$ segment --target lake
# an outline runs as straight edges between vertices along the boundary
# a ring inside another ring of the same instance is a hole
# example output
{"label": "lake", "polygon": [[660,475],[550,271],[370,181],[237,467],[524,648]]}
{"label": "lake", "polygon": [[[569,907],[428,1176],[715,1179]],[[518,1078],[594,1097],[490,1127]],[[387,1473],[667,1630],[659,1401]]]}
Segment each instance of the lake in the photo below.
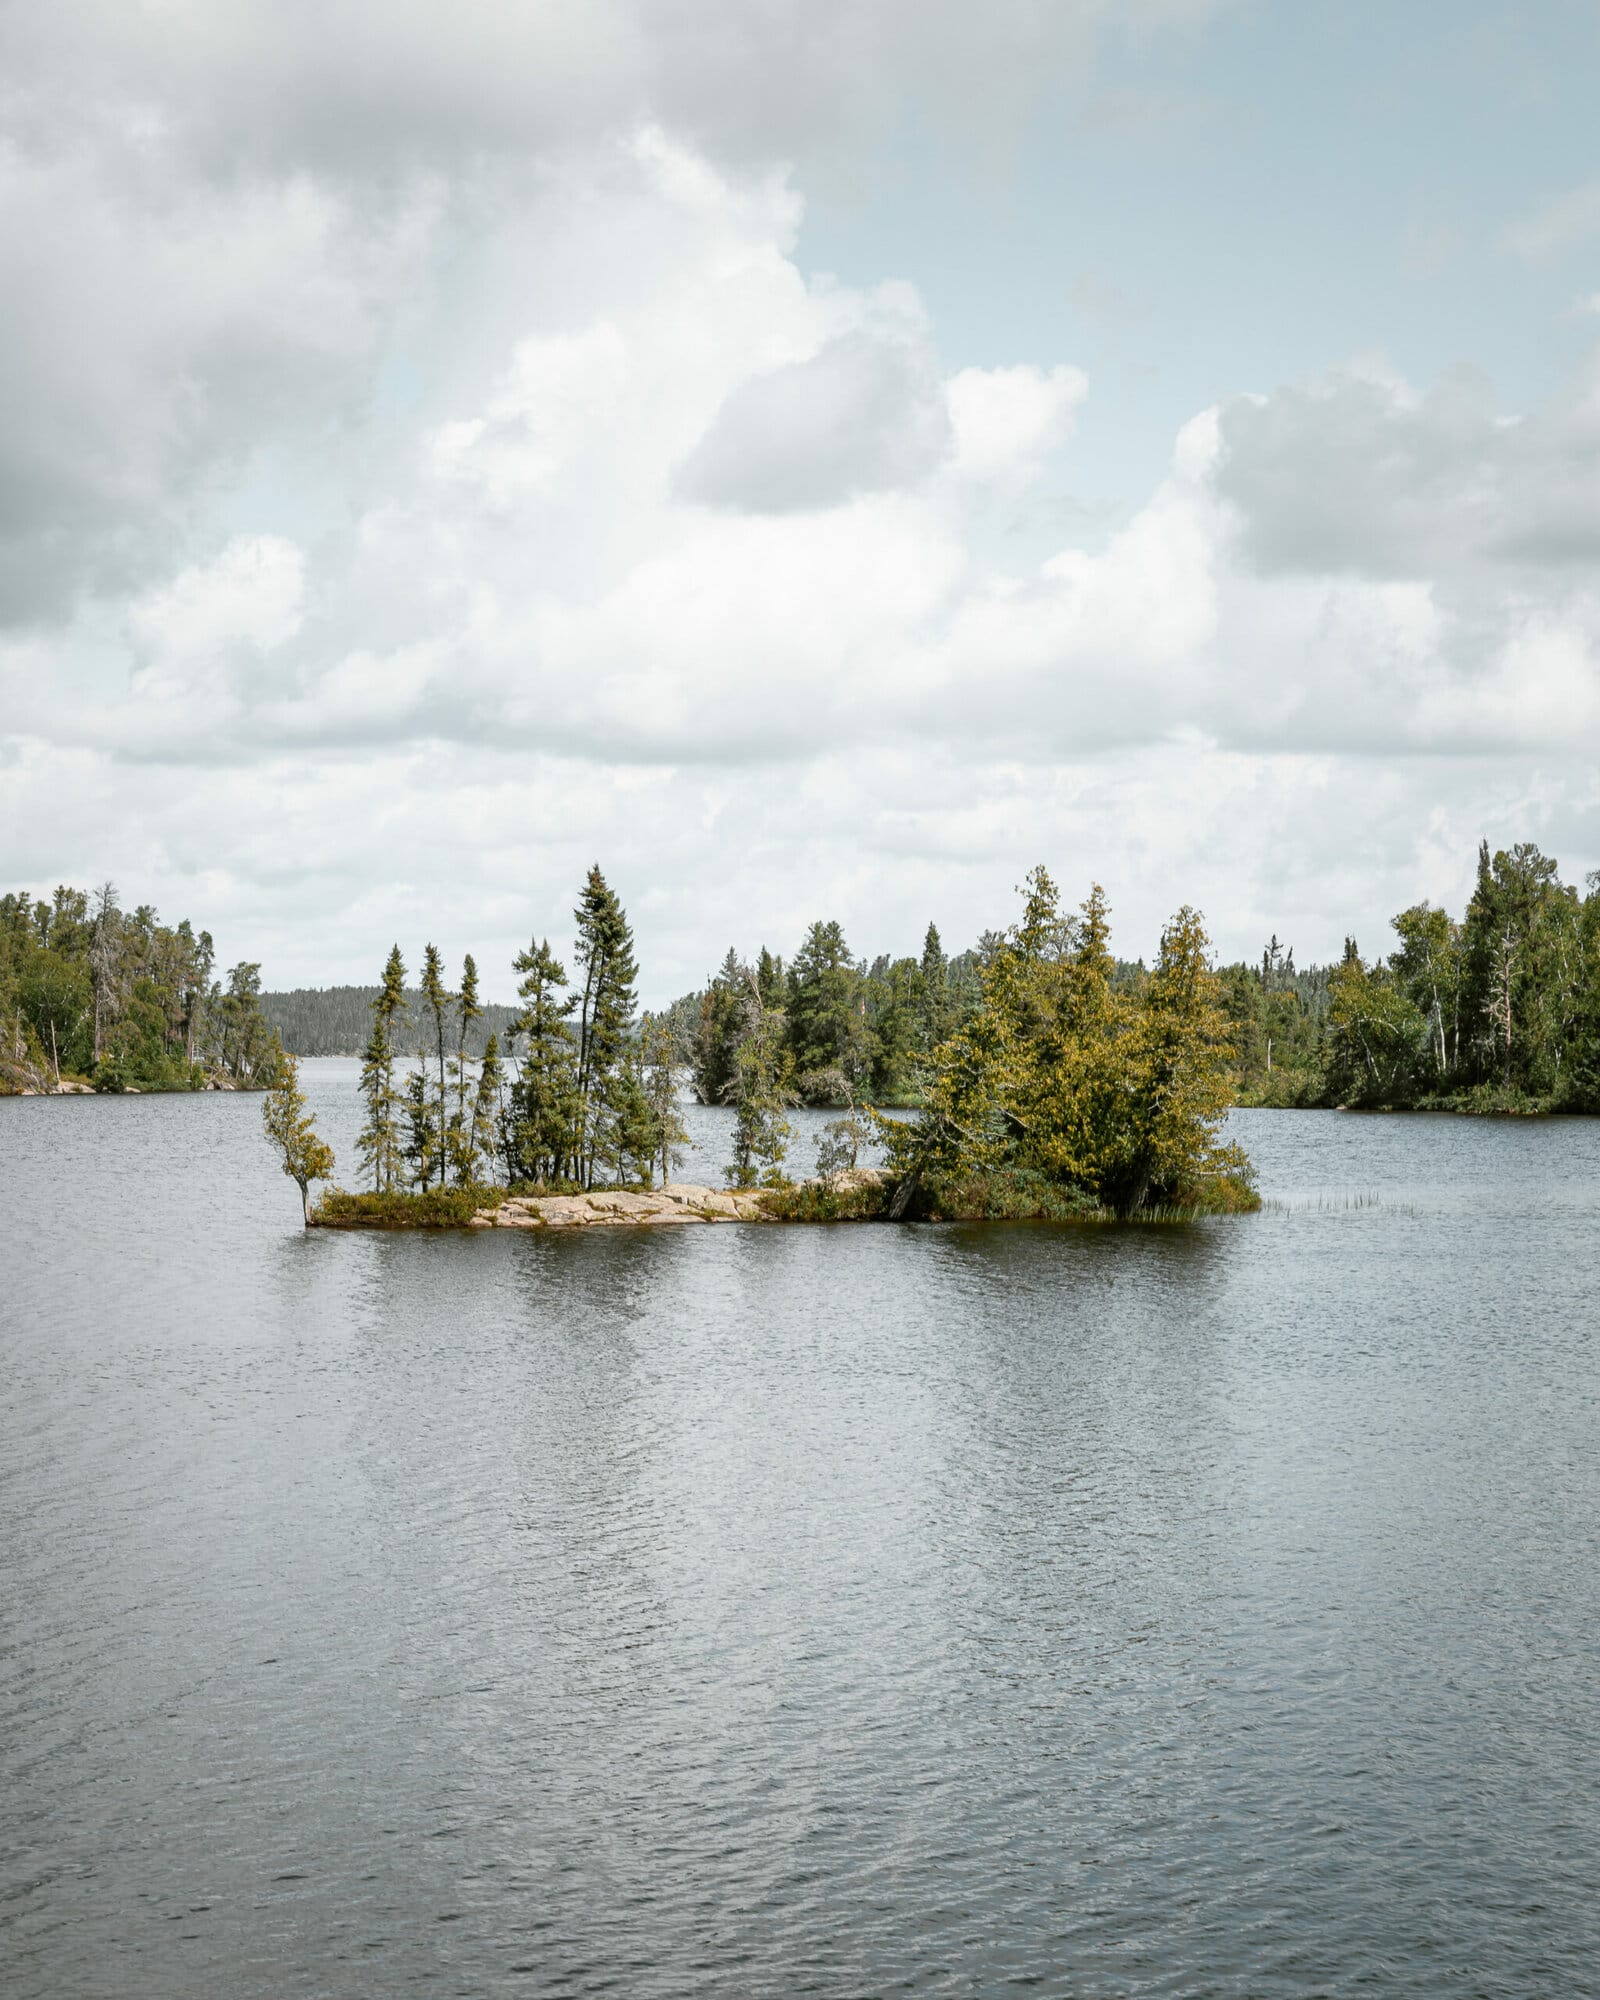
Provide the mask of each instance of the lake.
{"label": "lake", "polygon": [[[448,1236],[309,1234],[259,1135],[257,1098],[0,1100],[0,1566],[0,1988],[7,2000],[412,1995],[1293,1995],[1562,1996],[1600,1993],[1600,1124],[1238,1113],[1269,1210],[1191,1227],[863,1226]],[[355,1064],[303,1065],[323,1126],[354,1178]],[[697,1110],[691,1177],[721,1178],[729,1115]]]}

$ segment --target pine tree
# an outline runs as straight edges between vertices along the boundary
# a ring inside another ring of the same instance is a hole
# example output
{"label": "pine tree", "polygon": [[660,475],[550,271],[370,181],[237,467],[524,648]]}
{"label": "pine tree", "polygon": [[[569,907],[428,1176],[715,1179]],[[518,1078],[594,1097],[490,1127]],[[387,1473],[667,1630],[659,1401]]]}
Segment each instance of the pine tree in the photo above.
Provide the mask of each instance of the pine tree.
{"label": "pine tree", "polygon": [[949,1030],[949,1014],[948,963],[936,925],[930,921],[927,928],[920,965],[921,981],[921,1023],[923,1051],[931,1051],[944,1040]]}
{"label": "pine tree", "polygon": [[781,956],[774,956],[764,945],[760,952],[756,970],[756,983],[763,1007],[770,1012],[781,1012],[786,1009],[788,998],[788,975]]}
{"label": "pine tree", "polygon": [[573,1135],[577,1121],[576,1048],[567,1022],[576,1004],[576,996],[558,997],[567,984],[566,971],[545,940],[531,945],[514,960],[523,1007],[513,1031],[523,1044],[519,1075],[507,1094],[509,1100],[501,1119],[501,1134],[508,1181],[550,1186],[573,1177]]}
{"label": "pine tree", "polygon": [[404,963],[397,943],[388,956],[380,989],[371,1004],[373,1027],[363,1062],[360,1087],[367,1106],[367,1119],[358,1142],[361,1157],[372,1167],[374,1191],[391,1191],[400,1175],[402,1162],[399,1122],[401,1101],[394,1082],[395,1042],[407,1011]]}
{"label": "pine tree", "polygon": [[759,977],[741,962],[731,946],[720,968],[701,997],[696,1027],[692,1070],[695,1093],[701,1104],[719,1104],[727,1102],[736,1051],[745,1023],[747,986]]}
{"label": "pine tree", "polygon": [[383,1017],[376,1014],[360,1072],[359,1087],[368,1108],[368,1117],[357,1139],[358,1154],[371,1170],[374,1193],[391,1187],[395,1163],[392,1076],[392,1054]]}
{"label": "pine tree", "polygon": [[802,1097],[811,1102],[838,1102],[837,1092],[823,1081],[837,1070],[854,1089],[867,1067],[868,1055],[862,974],[851,956],[841,927],[836,921],[812,924],[790,970],[786,1033]]}
{"label": "pine tree", "polygon": [[796,1102],[791,1059],[785,1043],[783,1016],[763,1009],[754,975],[749,976],[745,995],[743,1028],[734,1056],[727,1097],[736,1109],[734,1156],[726,1171],[730,1184],[741,1187],[784,1185],[782,1169],[794,1131],[784,1112]]}
{"label": "pine tree", "polygon": [[644,1071],[644,1090],[653,1121],[654,1150],[651,1169],[659,1165],[663,1186],[671,1180],[674,1167],[682,1163],[688,1132],[677,1107],[677,1046],[670,1021],[647,1016],[641,1036]]}
{"label": "pine tree", "polygon": [[603,1094],[598,1098],[593,1143],[593,1167],[602,1177],[626,1184],[641,1182],[652,1185],[654,1163],[658,1150],[658,1125],[648,1091],[643,1055],[636,1035],[606,1076]]}
{"label": "pine tree", "polygon": [[450,1156],[458,1185],[469,1185],[473,1180],[477,1150],[474,1122],[469,1114],[468,1097],[471,1080],[467,1043],[472,1025],[484,1016],[479,998],[478,975],[474,958],[469,952],[464,958],[461,989],[457,999],[457,1050],[451,1066],[456,1095],[456,1104],[450,1127]]}
{"label": "pine tree", "polygon": [[420,1059],[418,1066],[408,1072],[402,1101],[404,1113],[404,1134],[401,1150],[410,1171],[413,1188],[423,1191],[429,1189],[442,1162],[436,1107],[431,1101],[425,1064]]}
{"label": "pine tree", "polygon": [[621,905],[596,864],[590,869],[575,915],[578,934],[577,961],[585,973],[580,1010],[575,1147],[576,1177],[587,1187],[593,1184],[599,1137],[608,1126],[614,1130],[631,1095],[628,1067],[636,1005],[635,989],[637,976],[632,933]]}
{"label": "pine tree", "polygon": [[437,1070],[437,1079],[433,1110],[437,1130],[431,1155],[442,1187],[445,1183],[449,1158],[448,1112],[446,1072],[446,1030],[452,998],[444,983],[441,956],[436,946],[429,942],[425,949],[420,985],[424,1005],[432,1020]]}
{"label": "pine tree", "polygon": [[118,997],[119,950],[122,922],[116,886],[108,880],[96,891],[92,941],[88,955],[93,983],[93,1058],[97,1066],[102,1057],[107,1021]]}
{"label": "pine tree", "polygon": [[502,1090],[503,1076],[497,1036],[491,1032],[488,1036],[477,1080],[472,1113],[470,1142],[473,1159],[469,1178],[475,1178],[480,1170],[491,1179],[502,1110]]}

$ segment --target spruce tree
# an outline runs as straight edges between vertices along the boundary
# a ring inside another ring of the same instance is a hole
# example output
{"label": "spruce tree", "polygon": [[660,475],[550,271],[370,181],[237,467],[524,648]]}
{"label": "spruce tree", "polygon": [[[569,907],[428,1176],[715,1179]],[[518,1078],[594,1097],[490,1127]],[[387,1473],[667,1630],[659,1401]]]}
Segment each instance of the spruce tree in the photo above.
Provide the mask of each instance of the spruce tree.
{"label": "spruce tree", "polygon": [[424,1006],[431,1018],[437,1067],[437,1079],[433,1110],[436,1126],[436,1139],[432,1150],[441,1188],[445,1183],[449,1154],[446,1066],[446,1031],[452,997],[444,984],[441,956],[436,946],[430,943],[426,945],[420,985]]}
{"label": "spruce tree", "polygon": [[727,1096],[736,1109],[733,1159],[726,1170],[730,1184],[742,1187],[784,1185],[782,1169],[793,1130],[784,1112],[796,1102],[791,1063],[784,1041],[782,1016],[763,1009],[753,977],[747,995],[744,1031],[735,1054]]}
{"label": "spruce tree", "polygon": [[376,1014],[363,1060],[358,1087],[368,1107],[368,1117],[357,1140],[358,1154],[371,1170],[374,1193],[392,1185],[393,1150],[392,1057],[383,1016]]}
{"label": "spruce tree", "polygon": [[745,1025],[747,985],[757,977],[741,961],[731,946],[720,968],[701,997],[696,1027],[692,1071],[696,1096],[703,1104],[718,1104],[728,1101],[728,1090],[733,1078],[734,1056]]}
{"label": "spruce tree", "polygon": [[838,1102],[838,1092],[831,1085],[830,1072],[841,1072],[853,1089],[867,1065],[865,1006],[862,976],[851,955],[841,927],[836,921],[813,923],[790,971],[786,1034],[802,1097],[811,1102]]}
{"label": "spruce tree", "polygon": [[372,1002],[373,1027],[363,1061],[360,1087],[367,1106],[367,1120],[357,1144],[361,1155],[372,1167],[374,1191],[391,1191],[401,1173],[402,1157],[399,1125],[401,1102],[394,1081],[395,1043],[407,1010],[405,993],[405,970],[399,946],[395,944],[387,959],[379,992]]}
{"label": "spruce tree", "polygon": [[671,1180],[673,1168],[685,1158],[683,1148],[689,1136],[677,1107],[677,1049],[670,1020],[647,1017],[642,1036],[645,1092],[653,1120],[655,1149],[651,1168],[659,1164],[663,1185]]}
{"label": "spruce tree", "polygon": [[566,971],[546,940],[533,943],[514,960],[523,1007],[513,1031],[523,1043],[519,1074],[510,1089],[500,1128],[508,1181],[547,1186],[573,1177],[573,1136],[577,1118],[576,1052],[568,1021],[576,1003],[576,996],[559,997],[567,984]]}
{"label": "spruce tree", "polygon": [[764,945],[760,952],[756,970],[757,988],[764,1008],[769,1012],[785,1010],[788,998],[788,975],[781,956],[775,956]]}
{"label": "spruce tree", "polygon": [[469,1116],[468,1093],[471,1080],[467,1045],[472,1025],[483,1017],[484,1010],[480,1002],[477,969],[472,953],[464,956],[461,988],[457,1001],[457,1050],[452,1066],[457,1103],[451,1119],[451,1158],[458,1186],[470,1184],[473,1178],[477,1148],[473,1118]]}
{"label": "spruce tree", "polygon": [[948,963],[936,925],[930,921],[927,928],[920,965],[921,981],[921,1024],[923,1049],[929,1052],[944,1040],[949,1031]]}
{"label": "spruce tree", "polygon": [[470,1130],[471,1166],[468,1178],[476,1178],[480,1170],[492,1178],[502,1106],[501,1101],[503,1077],[497,1036],[491,1032],[488,1036],[476,1084]]}
{"label": "spruce tree", "polygon": [[[637,970],[633,952],[633,935],[621,905],[596,864],[590,869],[575,915],[578,934],[576,957],[585,974],[579,1020],[578,1101],[574,1151],[578,1178],[586,1187],[593,1184],[599,1136],[608,1129],[613,1133],[632,1098],[628,1069],[635,1015]],[[614,1140],[607,1140],[609,1155],[616,1158]]]}
{"label": "spruce tree", "polygon": [[413,1187],[421,1191],[429,1189],[442,1159],[435,1108],[430,1100],[425,1063],[419,1056],[418,1066],[408,1073],[403,1097],[404,1133],[401,1150],[410,1170]]}

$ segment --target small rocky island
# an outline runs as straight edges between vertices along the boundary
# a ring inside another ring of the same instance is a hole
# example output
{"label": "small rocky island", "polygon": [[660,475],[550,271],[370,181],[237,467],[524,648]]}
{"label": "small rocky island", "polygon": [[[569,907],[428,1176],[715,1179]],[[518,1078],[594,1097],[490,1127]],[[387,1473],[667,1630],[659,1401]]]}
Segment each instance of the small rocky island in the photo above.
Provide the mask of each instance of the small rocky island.
{"label": "small rocky island", "polygon": [[788,1188],[721,1188],[676,1182],[651,1190],[615,1190],[539,1195],[485,1190],[482,1205],[452,1214],[440,1212],[412,1223],[372,1211],[371,1205],[328,1199],[311,1211],[311,1226],[337,1228],[451,1227],[476,1229],[567,1230],[594,1227],[644,1227],[731,1222],[778,1222],[792,1220],[867,1220],[886,1213],[891,1179],[883,1168],[861,1168]]}
{"label": "small rocky island", "polygon": [[[494,1037],[471,1059],[464,1033],[482,1014],[475,961],[465,958],[459,996],[446,992],[438,949],[426,947],[420,992],[433,1030],[407,1067],[392,1036],[405,1004],[404,965],[397,945],[386,965],[360,1079],[368,1114],[356,1146],[373,1185],[359,1194],[331,1185],[313,1207],[310,1186],[332,1182],[333,1154],[317,1133],[291,1056],[284,1055],[263,1112],[264,1131],[300,1193],[307,1226],[354,1229],[566,1229],[723,1221],[948,1220],[1179,1220],[1259,1208],[1251,1163],[1223,1134],[1234,1085],[1234,1040],[1200,916],[1185,906],[1163,931],[1158,959],[1133,992],[1120,983],[1103,892],[1095,885],[1077,916],[1065,912],[1047,870],[1031,871],[1020,921],[987,942],[969,1007],[927,1051],[918,1071],[917,1116],[903,1119],[857,1100],[851,1061],[797,1071],[777,979],[741,978],[701,1010],[702,1029],[726,1028],[729,1076],[716,1085],[691,1064],[698,1096],[733,1112],[726,1189],[673,1181],[690,1137],[677,1112],[682,1050],[668,1022],[636,1023],[631,929],[597,866],[577,910],[583,980],[575,1033],[565,971],[543,940],[519,955],[518,1074],[507,1083]],[[793,1133],[785,1112],[802,1099],[845,1111],[824,1129],[815,1178],[795,1185],[782,1170]],[[878,1152],[883,1165],[860,1166],[862,1151]]]}

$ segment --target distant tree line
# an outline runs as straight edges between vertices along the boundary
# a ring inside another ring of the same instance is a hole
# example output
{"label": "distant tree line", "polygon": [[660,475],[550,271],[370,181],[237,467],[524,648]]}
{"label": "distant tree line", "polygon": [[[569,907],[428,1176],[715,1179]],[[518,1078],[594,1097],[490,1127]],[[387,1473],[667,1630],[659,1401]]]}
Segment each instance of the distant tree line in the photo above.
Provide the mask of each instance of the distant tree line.
{"label": "distant tree line", "polygon": [[[372,1004],[382,990],[376,986],[343,985],[324,988],[265,991],[259,996],[262,1013],[278,1037],[285,1051],[298,1057],[361,1056],[370,1034]],[[481,1060],[488,1036],[495,1033],[503,1048],[518,1010],[498,1003],[484,1003],[481,1017],[473,1022],[467,1038],[467,1054]],[[424,1004],[421,990],[413,986],[403,995],[409,1014],[416,1015]]]}
{"label": "distant tree line", "polygon": [[105,1092],[195,1090],[223,1081],[237,1087],[264,1087],[274,1073],[279,1051],[275,1037],[260,1008],[260,965],[242,962],[216,978],[212,937],[184,920],[172,928],[162,924],[149,904],[124,911],[113,883],[90,893],[61,885],[49,902],[22,894],[0,896],[0,1091],[49,1088],[77,1082]]}
{"label": "distant tree line", "polygon": [[1386,953],[1367,961],[1351,937],[1339,965],[1301,973],[1273,939],[1258,966],[1231,965],[1223,972],[1224,1004],[1234,1028],[1241,1101],[1261,1104],[1524,1111],[1600,1112],[1600,876],[1590,874],[1583,892],[1560,881],[1558,863],[1527,842],[1491,854],[1487,842],[1480,845],[1476,884],[1461,919],[1421,902],[1391,920],[1398,943]]}

